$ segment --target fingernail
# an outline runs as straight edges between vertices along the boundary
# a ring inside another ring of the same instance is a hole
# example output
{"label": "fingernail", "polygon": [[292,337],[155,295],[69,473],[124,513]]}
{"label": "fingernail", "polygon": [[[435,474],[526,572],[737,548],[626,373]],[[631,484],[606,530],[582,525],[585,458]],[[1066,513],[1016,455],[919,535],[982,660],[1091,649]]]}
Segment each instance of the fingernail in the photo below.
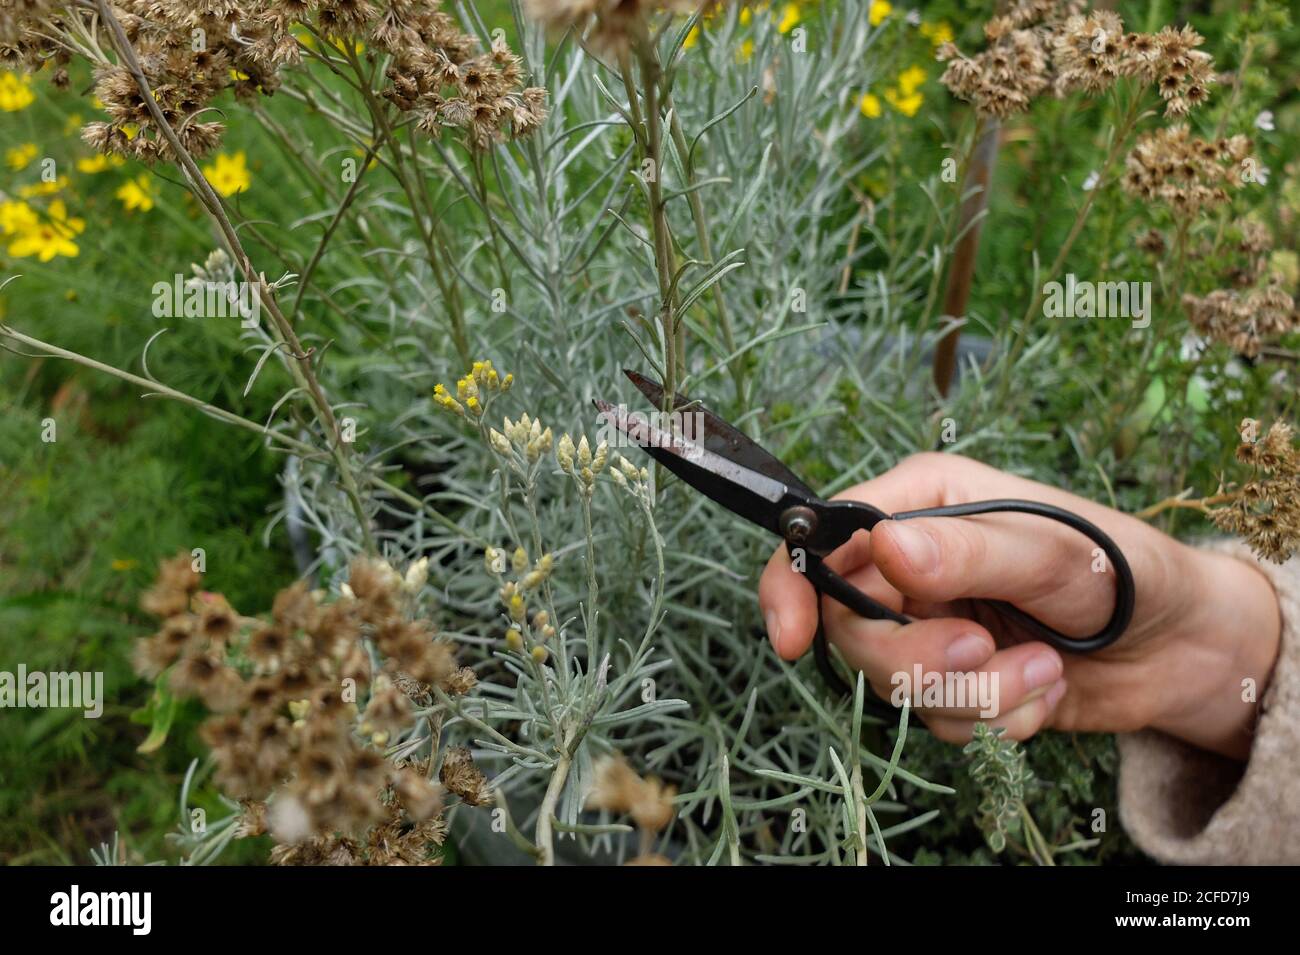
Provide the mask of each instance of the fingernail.
{"label": "fingernail", "polygon": [[1048,686],[1056,681],[1061,677],[1062,669],[1062,662],[1055,653],[1045,652],[1037,655],[1027,662],[1023,671],[1024,688],[1027,693]]}
{"label": "fingernail", "polygon": [[937,545],[931,536],[923,531],[899,522],[891,522],[890,529],[893,538],[911,569],[917,573],[928,574],[938,567],[939,553]]}
{"label": "fingernail", "polygon": [[958,638],[946,650],[946,660],[949,671],[958,672],[967,672],[977,667],[988,659],[992,651],[987,638],[974,634],[968,634]]}
{"label": "fingernail", "polygon": [[1053,709],[1066,693],[1067,687],[1067,683],[1065,679],[1059,679],[1046,694],[1044,698],[1049,711]]}
{"label": "fingernail", "polygon": [[780,647],[779,641],[781,628],[780,620],[775,610],[768,610],[765,615],[765,621],[769,639],[773,647],[779,651]]}

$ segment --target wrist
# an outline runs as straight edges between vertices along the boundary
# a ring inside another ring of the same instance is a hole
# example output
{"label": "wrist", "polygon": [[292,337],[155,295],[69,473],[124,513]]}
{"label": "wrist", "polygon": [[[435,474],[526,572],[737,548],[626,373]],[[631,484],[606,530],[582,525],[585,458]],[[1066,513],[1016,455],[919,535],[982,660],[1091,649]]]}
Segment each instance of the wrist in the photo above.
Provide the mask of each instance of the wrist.
{"label": "wrist", "polygon": [[1188,614],[1168,640],[1160,681],[1174,693],[1164,701],[1151,727],[1204,749],[1243,760],[1249,755],[1258,708],[1280,651],[1281,616],[1276,593],[1269,579],[1250,563],[1225,554],[1189,548],[1188,574],[1194,599],[1188,601]]}

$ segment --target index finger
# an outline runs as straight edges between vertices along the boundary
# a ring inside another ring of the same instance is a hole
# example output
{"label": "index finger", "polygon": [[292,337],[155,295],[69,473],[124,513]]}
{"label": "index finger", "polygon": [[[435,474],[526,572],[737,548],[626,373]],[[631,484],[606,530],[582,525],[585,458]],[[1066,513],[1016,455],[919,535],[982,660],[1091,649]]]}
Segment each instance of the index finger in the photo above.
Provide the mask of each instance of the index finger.
{"label": "index finger", "polygon": [[[787,660],[796,659],[808,650],[815,636],[818,618],[818,595],[803,574],[793,569],[787,548],[781,544],[770,558],[759,581],[758,596],[769,638],[778,655]],[[942,455],[925,454],[910,457],[888,471],[841,494],[835,498],[869,502],[889,513],[932,506],[944,502],[946,470]],[[858,533],[826,561],[838,574],[845,575],[868,561],[870,554],[868,534]]]}

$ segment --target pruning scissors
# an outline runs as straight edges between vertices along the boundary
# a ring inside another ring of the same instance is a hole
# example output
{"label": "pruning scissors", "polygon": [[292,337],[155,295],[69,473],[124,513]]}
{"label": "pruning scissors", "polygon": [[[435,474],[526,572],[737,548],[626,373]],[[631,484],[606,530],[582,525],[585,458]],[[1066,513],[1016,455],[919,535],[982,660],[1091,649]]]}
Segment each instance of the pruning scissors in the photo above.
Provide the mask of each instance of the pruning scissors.
{"label": "pruning scissors", "polygon": [[[1083,517],[1061,508],[1030,500],[1002,499],[927,508],[888,514],[865,502],[823,500],[775,457],[731,425],[684,395],[674,394],[669,430],[660,429],[645,415],[633,414],[600,399],[594,401],[602,417],[684,482],[737,515],[783,538],[792,557],[802,551],[805,576],[820,595],[826,595],[863,617],[911,624],[912,619],[879,603],[831,570],[823,561],[859,530],[871,530],[880,520],[904,520],[921,517],[961,517],[1002,512],[1024,513],[1057,521],[1083,533],[1103,551],[1116,573],[1116,601],[1109,623],[1093,635],[1081,638],[1068,637],[1004,600],[976,599],[1061,651],[1089,653],[1107,647],[1121,636],[1133,617],[1136,584],[1123,553],[1108,535]],[[848,694],[849,688],[832,667],[818,601],[819,619],[813,648],[817,666],[830,688]],[[657,409],[666,409],[663,385],[625,368],[624,373]],[[676,421],[695,422],[694,429],[675,428]],[[682,434],[682,430],[696,430],[703,434]]]}

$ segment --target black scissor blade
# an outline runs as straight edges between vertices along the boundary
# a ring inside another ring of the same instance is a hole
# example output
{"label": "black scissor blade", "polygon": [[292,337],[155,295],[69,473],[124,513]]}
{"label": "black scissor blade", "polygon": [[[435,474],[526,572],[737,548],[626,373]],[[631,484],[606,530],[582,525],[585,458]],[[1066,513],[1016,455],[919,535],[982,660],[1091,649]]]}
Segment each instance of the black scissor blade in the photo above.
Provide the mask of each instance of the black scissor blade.
{"label": "black scissor blade", "polygon": [[[759,474],[779,482],[789,488],[809,497],[815,497],[815,493],[778,459],[732,425],[710,411],[699,402],[675,392],[673,410],[688,414],[698,413],[703,424],[703,436],[691,435],[706,449]],[[657,409],[663,410],[665,393],[661,384],[625,367],[624,373],[640,392],[648,398]]]}
{"label": "black scissor blade", "polygon": [[781,502],[787,498],[789,490],[782,482],[749,469],[702,446],[661,430],[654,426],[645,415],[629,415],[622,409],[596,398],[594,402],[602,416],[630,440],[693,488],[736,514],[773,533],[779,534],[779,516],[782,510]]}

